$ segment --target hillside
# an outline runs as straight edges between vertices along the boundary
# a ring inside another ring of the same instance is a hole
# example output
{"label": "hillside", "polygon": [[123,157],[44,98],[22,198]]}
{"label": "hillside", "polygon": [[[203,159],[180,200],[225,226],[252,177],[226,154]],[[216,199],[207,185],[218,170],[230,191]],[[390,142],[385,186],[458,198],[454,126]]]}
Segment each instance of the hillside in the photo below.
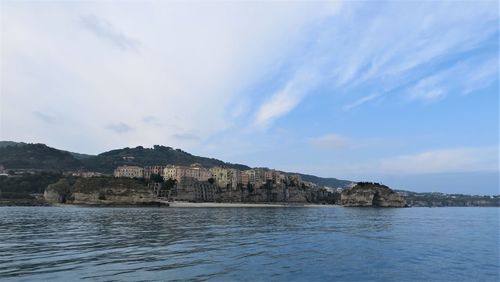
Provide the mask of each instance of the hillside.
{"label": "hillside", "polygon": [[206,167],[221,166],[225,166],[242,170],[249,169],[249,167],[244,165],[238,164],[227,163],[217,159],[201,157],[190,154],[179,149],[174,149],[170,147],[156,145],[152,148],[145,148],[141,146],[130,148],[119,149],[106,152],[90,158],[84,159],[82,161],[89,170],[97,171],[105,173],[111,173],[117,166],[126,164],[143,166],[154,165],[189,165],[194,163],[198,163]]}
{"label": "hillside", "polygon": [[405,196],[407,202],[410,206],[417,207],[439,207],[470,206],[493,207],[500,207],[500,196],[469,195],[459,194],[449,194],[434,192],[420,193],[402,190],[395,190],[399,193]]}
{"label": "hillside", "polygon": [[21,145],[17,144],[12,145],[12,144],[0,147],[0,162],[6,169],[27,169],[50,170],[54,170],[58,171],[65,170],[75,170],[83,167],[83,164],[68,152],[49,147],[43,144],[27,144],[21,143]]}
{"label": "hillside", "polygon": [[22,142],[6,141],[0,141],[0,148],[3,148],[9,146],[23,146],[27,144],[27,143]]}
{"label": "hillside", "polygon": [[316,184],[318,185],[332,187],[347,187],[353,183],[352,181],[347,180],[343,180],[335,178],[325,178],[319,177],[312,175],[303,174],[299,174],[305,182],[306,181],[311,182]]}
{"label": "hillside", "polygon": [[[194,163],[198,163],[205,167],[222,166],[244,170],[250,169],[247,165],[229,163],[216,159],[197,156],[188,153],[179,149],[175,149],[165,146],[156,145],[152,148],[145,148],[141,146],[130,148],[117,149],[102,153],[96,156],[76,153],[55,149],[42,144],[35,144],[7,141],[0,141],[0,164],[7,169],[32,169],[58,171],[85,170],[111,174],[116,167],[122,165],[136,165],[140,166],[157,165],[190,165]],[[322,186],[339,187],[345,187],[351,184],[351,181],[341,180],[334,178],[323,178],[311,175],[303,174],[299,174],[304,181],[312,182]]]}

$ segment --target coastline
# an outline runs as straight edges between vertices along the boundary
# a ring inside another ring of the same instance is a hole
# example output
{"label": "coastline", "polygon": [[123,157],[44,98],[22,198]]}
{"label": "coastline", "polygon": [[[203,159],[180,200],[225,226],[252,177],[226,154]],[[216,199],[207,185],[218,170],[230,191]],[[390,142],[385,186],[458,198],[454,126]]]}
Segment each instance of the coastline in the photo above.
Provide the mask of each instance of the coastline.
{"label": "coastline", "polygon": [[293,207],[315,207],[338,208],[343,206],[337,205],[322,205],[318,204],[298,203],[226,203],[204,202],[195,203],[191,202],[173,201],[175,202],[168,202],[170,208],[266,208],[270,207],[274,208]]}

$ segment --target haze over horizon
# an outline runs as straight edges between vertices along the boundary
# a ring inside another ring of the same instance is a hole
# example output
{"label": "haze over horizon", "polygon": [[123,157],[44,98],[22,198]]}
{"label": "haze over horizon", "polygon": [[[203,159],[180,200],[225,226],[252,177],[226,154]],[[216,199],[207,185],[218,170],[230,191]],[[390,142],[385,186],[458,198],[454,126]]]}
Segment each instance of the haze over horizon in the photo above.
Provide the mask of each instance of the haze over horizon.
{"label": "haze over horizon", "polygon": [[122,3],[75,1],[0,1],[0,110],[0,140],[43,143],[59,149],[91,154],[124,147],[163,145],[182,149],[190,153],[231,162],[343,179],[381,182],[397,189],[475,194],[499,194],[499,5],[497,1],[427,1],[423,3],[396,1],[266,2],[216,2],[190,3],[159,1]]}

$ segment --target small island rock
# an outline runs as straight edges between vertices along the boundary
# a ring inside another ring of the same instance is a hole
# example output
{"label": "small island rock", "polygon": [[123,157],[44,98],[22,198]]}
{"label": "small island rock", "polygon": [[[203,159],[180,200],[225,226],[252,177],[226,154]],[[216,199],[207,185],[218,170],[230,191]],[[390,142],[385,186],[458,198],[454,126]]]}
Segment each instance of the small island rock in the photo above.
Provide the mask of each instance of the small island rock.
{"label": "small island rock", "polygon": [[407,207],[406,202],[403,196],[392,190],[388,187],[377,183],[360,182],[355,186],[341,192],[341,205],[348,207]]}

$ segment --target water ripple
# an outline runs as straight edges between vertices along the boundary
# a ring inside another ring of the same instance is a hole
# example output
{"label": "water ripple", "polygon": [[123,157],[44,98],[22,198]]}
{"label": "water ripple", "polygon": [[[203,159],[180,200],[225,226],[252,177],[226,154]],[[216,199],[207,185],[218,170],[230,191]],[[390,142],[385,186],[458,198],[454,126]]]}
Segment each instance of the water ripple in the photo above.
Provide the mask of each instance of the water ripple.
{"label": "water ripple", "polygon": [[330,280],[353,281],[389,281],[458,280],[499,281],[499,217],[497,208],[388,209],[322,208],[250,208],[165,209],[145,208],[5,207],[0,210],[0,279],[19,280],[39,280],[144,281],[159,280],[182,281],[242,281],[321,281]]}

